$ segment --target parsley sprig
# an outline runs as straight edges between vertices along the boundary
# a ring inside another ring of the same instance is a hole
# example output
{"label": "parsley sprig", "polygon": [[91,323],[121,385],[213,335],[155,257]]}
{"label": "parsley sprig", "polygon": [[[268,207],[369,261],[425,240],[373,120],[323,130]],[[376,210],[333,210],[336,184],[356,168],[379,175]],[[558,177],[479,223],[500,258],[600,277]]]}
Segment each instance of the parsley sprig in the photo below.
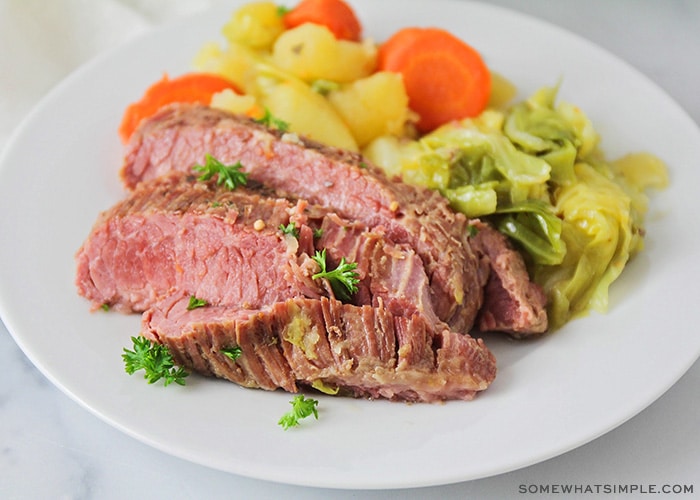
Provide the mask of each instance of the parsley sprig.
{"label": "parsley sprig", "polygon": [[188,303],[187,310],[191,310],[202,307],[206,307],[208,304],[207,300],[197,298],[196,296],[192,295],[191,295]]}
{"label": "parsley sprig", "polygon": [[242,350],[240,346],[234,346],[232,347],[219,349],[221,353],[229,358],[234,361],[238,359],[242,354]]}
{"label": "parsley sprig", "polygon": [[195,164],[193,169],[203,173],[197,179],[201,181],[208,181],[216,175],[218,176],[217,185],[223,184],[230,190],[236,189],[236,187],[247,184],[248,174],[240,170],[244,167],[239,161],[232,165],[225,165],[210,154],[208,152],[205,157],[205,165]]}
{"label": "parsley sprig", "polygon": [[311,398],[306,399],[304,395],[296,395],[290,402],[293,408],[283,415],[278,422],[279,425],[283,427],[284,430],[300,425],[300,420],[308,417],[312,415],[318,420],[318,412],[317,407],[319,401]]}
{"label": "parsley sprig", "polygon": [[353,294],[358,291],[359,275],[355,270],[357,267],[357,263],[351,263],[346,261],[345,257],[342,257],[338,266],[332,270],[327,270],[326,252],[325,248],[321,251],[316,251],[312,259],[317,262],[320,267],[321,271],[312,276],[313,279],[317,279],[324,278],[328,280],[335,295],[339,299],[344,302],[350,301]]}
{"label": "parsley sprig", "polygon": [[124,347],[122,357],[125,363],[125,370],[130,375],[140,370],[145,370],[144,377],[150,385],[163,378],[165,387],[173,382],[180,385],[185,385],[185,378],[190,374],[182,367],[176,367],[172,356],[165,345],[155,343],[146,337],[140,336],[131,338],[133,345],[133,350],[125,349]]}
{"label": "parsley sprig", "polygon": [[280,224],[279,229],[283,234],[286,234],[291,235],[298,239],[300,234],[299,230],[296,226],[294,222],[290,222],[286,225],[282,224]]}
{"label": "parsley sprig", "polygon": [[258,123],[266,126],[270,128],[274,128],[282,132],[287,132],[289,129],[289,123],[272,115],[272,114],[268,108],[265,108],[264,115],[260,118],[253,120]]}

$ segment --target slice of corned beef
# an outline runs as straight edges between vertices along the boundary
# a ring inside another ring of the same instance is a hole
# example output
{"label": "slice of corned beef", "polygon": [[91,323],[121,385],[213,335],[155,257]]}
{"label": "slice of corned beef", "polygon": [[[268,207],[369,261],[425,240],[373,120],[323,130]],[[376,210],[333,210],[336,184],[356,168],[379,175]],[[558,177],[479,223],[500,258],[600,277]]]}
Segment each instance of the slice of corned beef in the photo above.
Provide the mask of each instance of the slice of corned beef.
{"label": "slice of corned beef", "polygon": [[472,244],[476,251],[488,265],[490,269],[489,278],[485,288],[484,303],[478,315],[476,327],[482,331],[497,331],[510,333],[517,338],[546,332],[548,325],[548,318],[546,310],[546,296],[542,288],[530,280],[526,267],[521,255],[510,245],[506,237],[498,231],[482,221],[474,220],[469,223],[475,228]]}
{"label": "slice of corned beef", "polygon": [[76,283],[80,294],[92,301],[95,307],[106,304],[122,312],[143,311],[163,296],[176,290],[209,302],[248,308],[255,308],[299,295],[317,297],[323,292],[318,282],[311,279],[311,274],[316,271],[316,265],[306,254],[312,248],[300,249],[300,241],[281,232],[278,226],[288,224],[297,206],[285,199],[270,198],[243,188],[230,191],[210,183],[196,182],[193,176],[176,172],[141,185],[129,197],[101,215],[88,238],[76,254],[77,268]]}
{"label": "slice of corned beef", "polygon": [[352,303],[359,305],[378,305],[380,300],[390,312],[398,316],[411,316],[415,314],[422,314],[430,324],[440,321],[433,308],[430,298],[430,284],[421,260],[409,246],[396,244],[384,238],[382,234],[368,229],[361,223],[344,221],[334,214],[328,214],[323,219],[320,226],[321,237],[316,241],[316,247],[326,249],[328,261],[331,268],[335,268],[343,257],[349,262],[357,263],[356,271],[360,279],[359,289]]}
{"label": "slice of corned beef", "polygon": [[[450,331],[444,324],[430,325],[422,315],[396,316],[383,307],[356,306],[325,298],[317,299],[296,298],[277,303],[258,311],[251,311],[212,306],[188,310],[186,297],[173,296],[144,314],[142,334],[167,346],[177,363],[193,371],[226,379],[246,387],[274,390],[280,388],[295,393],[303,387],[315,387],[325,391],[338,389],[342,395],[419,402],[431,402],[455,399],[468,400],[489,386],[496,376],[495,358],[479,339]],[[234,348],[240,349],[240,356],[234,360],[223,353]]]}
{"label": "slice of corned beef", "polygon": [[[189,174],[173,172],[162,177],[142,183],[128,198],[101,216],[92,233],[78,253],[78,285],[80,293],[93,301],[94,305],[108,304],[121,311],[142,311],[164,295],[177,291],[185,292],[210,303],[245,308],[258,308],[296,296],[317,297],[323,294],[333,296],[332,289],[325,280],[312,280],[319,267],[310,257],[318,250],[326,250],[327,269],[335,269],[342,258],[357,265],[355,270],[360,281],[357,292],[351,299],[354,304],[376,304],[380,299],[397,315],[423,314],[430,323],[438,321],[429,298],[429,284],[421,261],[410,248],[387,241],[381,233],[370,231],[362,223],[346,221],[318,206],[310,206],[304,201],[293,202],[242,189],[232,192],[211,183],[201,183]],[[279,229],[292,223],[292,230],[286,235]],[[315,239],[314,231],[322,235]]]}
{"label": "slice of corned beef", "polygon": [[249,119],[204,106],[179,104],[166,107],[142,123],[130,140],[121,174],[127,187],[133,188],[140,182],[157,177],[173,170],[190,171],[193,165],[203,163],[207,153],[225,163],[241,162],[250,178],[291,197],[304,199],[337,212],[341,217],[362,223],[376,231],[381,231],[394,243],[411,245],[421,259],[430,281],[432,306],[438,317],[457,331],[469,331],[482,301],[483,276],[479,273],[477,260],[467,241],[466,218],[450,209],[446,201],[436,192],[389,180],[381,171],[356,154],[329,147],[289,134],[266,128]]}

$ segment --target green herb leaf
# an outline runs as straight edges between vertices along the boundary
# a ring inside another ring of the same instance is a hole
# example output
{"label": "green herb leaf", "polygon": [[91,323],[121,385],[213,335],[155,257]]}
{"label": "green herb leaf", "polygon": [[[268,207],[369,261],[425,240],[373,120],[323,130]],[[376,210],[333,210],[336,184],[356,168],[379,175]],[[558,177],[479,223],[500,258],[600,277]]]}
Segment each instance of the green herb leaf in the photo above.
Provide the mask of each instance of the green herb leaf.
{"label": "green herb leaf", "polygon": [[240,171],[243,166],[239,161],[232,165],[225,165],[207,153],[205,157],[205,165],[195,165],[193,169],[203,173],[197,179],[201,181],[208,181],[216,175],[218,176],[217,185],[223,184],[230,190],[234,190],[236,187],[247,184],[248,174]]}
{"label": "green herb leaf", "polygon": [[289,129],[289,123],[277,118],[272,115],[268,108],[265,108],[263,117],[253,120],[258,123],[266,126],[270,128],[274,128],[282,132],[287,132]]}
{"label": "green herb leaf", "polygon": [[220,352],[229,358],[234,361],[238,359],[241,355],[242,353],[242,349],[238,346],[233,346],[235,347],[221,349]]}
{"label": "green herb leaf", "polygon": [[283,234],[288,234],[293,236],[298,239],[299,237],[299,230],[296,226],[294,222],[291,222],[286,225],[280,224],[279,229]]}
{"label": "green herb leaf", "polygon": [[188,302],[187,310],[192,310],[197,308],[204,307],[208,305],[208,304],[207,300],[199,299],[193,295],[189,297],[189,304]]}
{"label": "green herb leaf", "polygon": [[327,270],[326,253],[325,247],[321,252],[316,251],[312,259],[319,264],[321,271],[312,276],[313,279],[317,279],[324,278],[328,280],[336,297],[342,301],[347,302],[351,300],[353,294],[358,291],[359,275],[354,271],[357,267],[357,263],[352,263],[346,262],[345,257],[342,257],[338,267],[332,270]]}
{"label": "green herb leaf", "polygon": [[293,409],[283,415],[277,423],[286,430],[299,425],[301,419],[306,418],[312,415],[318,420],[318,412],[317,408],[318,404],[317,400],[310,398],[306,399],[304,395],[296,395],[290,403]]}
{"label": "green herb leaf", "polygon": [[145,370],[144,377],[150,385],[163,378],[165,387],[173,382],[181,385],[185,385],[185,378],[190,374],[181,367],[176,368],[172,356],[165,345],[154,343],[149,339],[139,335],[139,337],[131,337],[133,345],[133,350],[123,349],[122,357],[125,363],[125,371],[130,375],[140,370]]}

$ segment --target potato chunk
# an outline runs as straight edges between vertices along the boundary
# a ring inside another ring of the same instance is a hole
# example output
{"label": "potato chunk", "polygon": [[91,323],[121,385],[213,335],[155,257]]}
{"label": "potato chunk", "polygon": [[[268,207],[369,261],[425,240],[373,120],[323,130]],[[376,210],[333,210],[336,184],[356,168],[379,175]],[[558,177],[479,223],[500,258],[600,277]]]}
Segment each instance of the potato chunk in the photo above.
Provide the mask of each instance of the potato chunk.
{"label": "potato chunk", "polygon": [[377,137],[385,135],[401,135],[409,115],[408,99],[400,73],[378,72],[370,76],[342,86],[337,90],[331,91],[328,95],[329,100],[343,120],[348,126],[359,146],[363,147]]}
{"label": "potato chunk", "polygon": [[267,49],[271,48],[275,40],[284,30],[283,18],[278,14],[278,7],[275,3],[267,1],[258,1],[246,4],[235,11],[228,23],[224,25],[222,31],[228,42],[246,45],[254,49]]}
{"label": "potato chunk", "polygon": [[300,134],[325,144],[358,152],[357,144],[348,128],[325,97],[315,92],[306,84],[297,80],[286,80],[265,88],[262,103],[270,112],[274,116],[288,123],[290,131]]}
{"label": "potato chunk", "polygon": [[329,29],[323,26],[307,23],[286,31],[277,38],[272,50],[272,58],[273,64],[282,70],[290,73],[307,82],[321,79],[344,83],[352,81],[369,75],[376,68],[377,48],[371,41],[357,42],[336,39]]}
{"label": "potato chunk", "polygon": [[211,107],[237,114],[253,115],[260,112],[255,97],[251,95],[239,95],[230,89],[226,89],[213,95],[210,104]]}
{"label": "potato chunk", "polygon": [[194,58],[193,65],[196,70],[203,72],[217,74],[225,77],[237,85],[243,92],[255,95],[257,91],[257,65],[262,57],[248,47],[235,43],[230,43],[224,50],[216,42],[211,42],[202,46]]}

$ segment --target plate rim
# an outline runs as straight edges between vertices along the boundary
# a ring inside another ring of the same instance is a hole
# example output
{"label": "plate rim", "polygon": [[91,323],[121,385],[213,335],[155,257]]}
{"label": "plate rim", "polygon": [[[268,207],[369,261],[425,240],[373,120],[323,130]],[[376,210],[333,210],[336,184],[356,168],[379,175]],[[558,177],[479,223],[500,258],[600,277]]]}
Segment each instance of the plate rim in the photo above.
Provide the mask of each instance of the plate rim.
{"label": "plate rim", "polygon": [[[128,45],[136,46],[153,37],[157,37],[192,19],[188,19],[166,24],[136,37],[124,44],[96,57],[70,74],[41,99],[13,132],[0,156],[0,179],[2,179],[7,160],[11,155],[15,144],[41,113],[43,108],[66,88],[72,85],[93,68],[112,58],[114,53],[119,53]],[[25,354],[40,371],[48,379],[63,392],[101,419],[125,433],[169,454],[192,461],[187,455],[183,455],[161,443],[148,442],[139,434],[104,415],[79,398],[37,360],[20,335],[15,332],[15,321],[12,317],[14,313],[6,310],[1,285],[0,287],[0,315],[10,334]],[[564,453],[593,440],[622,424],[643,410],[657,399],[678,381],[697,360],[700,355],[700,348],[694,356],[690,356],[684,366],[677,369],[677,377],[669,381],[660,393],[649,396],[647,403],[611,426],[577,443],[573,443],[567,448],[554,451],[549,455],[540,457],[529,463],[524,463],[511,468],[492,472],[478,477],[487,477],[530,465]],[[681,112],[694,127],[695,133],[699,132],[696,124],[676,102],[648,77],[625,61],[617,57],[582,37],[540,19],[501,7],[475,3],[479,8],[500,10],[556,29],[560,32],[573,37],[602,52],[635,73],[658,92],[677,106],[676,113]],[[420,482],[407,487],[447,484],[475,478],[463,478],[439,479],[436,481]],[[315,486],[353,488],[347,484],[336,486],[329,484],[319,484],[313,481],[295,481],[291,478],[287,478],[283,482],[305,486]],[[362,484],[361,488],[379,489],[405,487],[401,484],[382,485],[378,482],[374,484]],[[274,476],[257,474],[250,471],[244,475],[261,479],[277,481]],[[219,7],[193,17],[209,17],[212,11],[231,11],[231,6],[225,8]],[[462,6],[470,3],[441,0],[443,3]],[[202,464],[216,468],[220,468],[207,464]]]}

